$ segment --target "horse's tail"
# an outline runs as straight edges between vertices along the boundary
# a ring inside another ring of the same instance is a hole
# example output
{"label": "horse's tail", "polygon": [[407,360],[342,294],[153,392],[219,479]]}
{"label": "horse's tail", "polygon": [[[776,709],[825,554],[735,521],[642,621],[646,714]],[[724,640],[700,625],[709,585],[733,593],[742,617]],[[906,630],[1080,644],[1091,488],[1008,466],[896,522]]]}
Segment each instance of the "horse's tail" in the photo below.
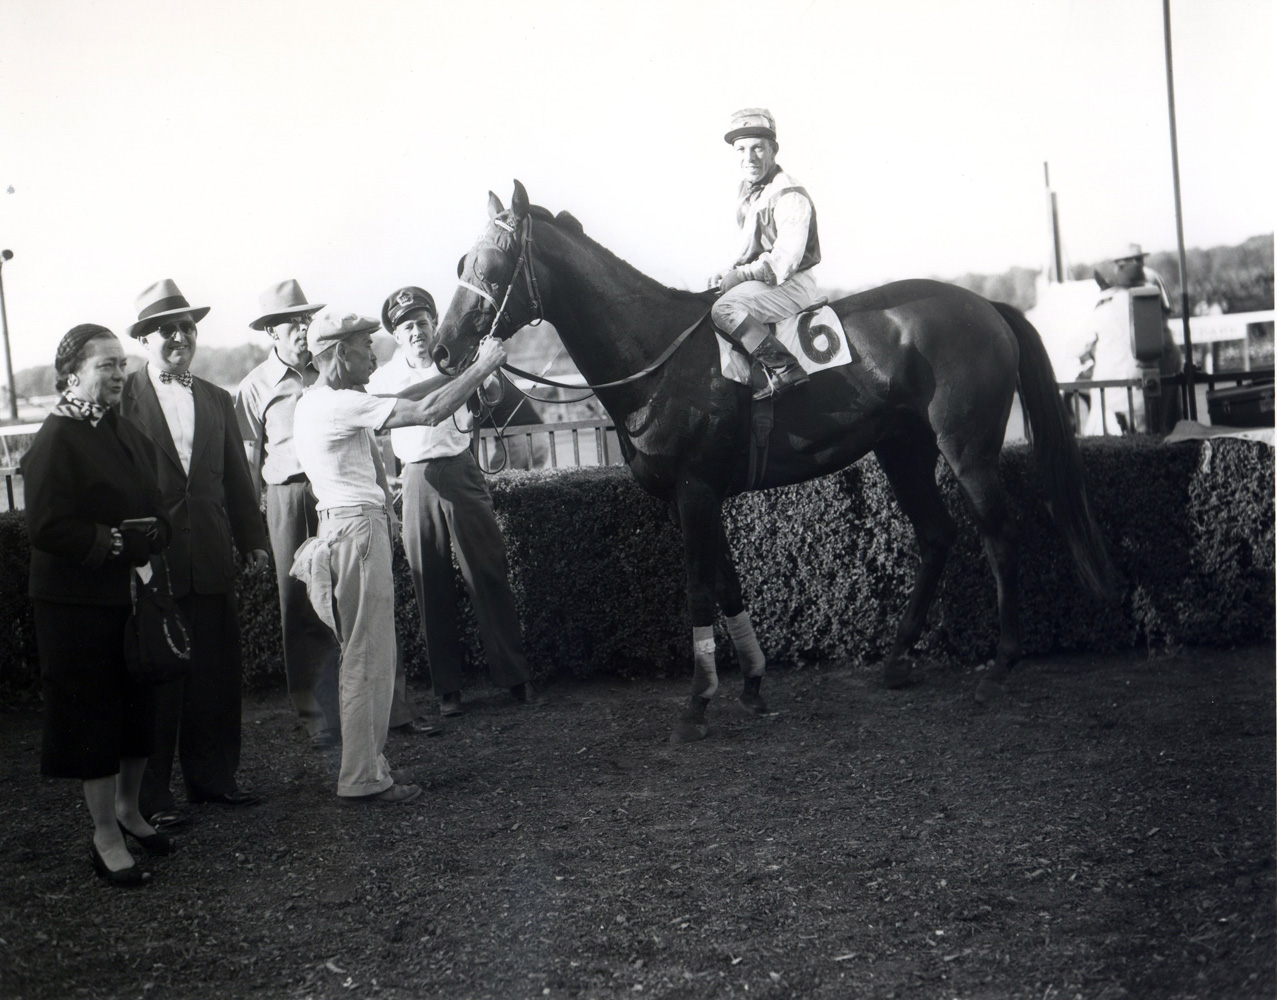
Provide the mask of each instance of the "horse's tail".
{"label": "horse's tail", "polygon": [[1085,485],[1085,472],[1077,442],[1069,423],[1050,361],[1039,333],[1020,311],[1006,303],[994,302],[994,306],[1011,328],[1019,345],[1019,393],[1030,424],[1033,451],[1044,482],[1049,508],[1069,547],[1081,583],[1096,596],[1110,598],[1115,595],[1117,574],[1090,506]]}

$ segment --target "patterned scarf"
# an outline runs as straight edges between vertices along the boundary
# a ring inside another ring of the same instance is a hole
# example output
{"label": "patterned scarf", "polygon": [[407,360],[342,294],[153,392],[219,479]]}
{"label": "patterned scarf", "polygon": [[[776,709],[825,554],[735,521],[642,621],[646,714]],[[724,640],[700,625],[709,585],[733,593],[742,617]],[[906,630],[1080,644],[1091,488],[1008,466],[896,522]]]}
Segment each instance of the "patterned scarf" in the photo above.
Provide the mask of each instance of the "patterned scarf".
{"label": "patterned scarf", "polygon": [[78,420],[86,420],[96,427],[106,413],[106,408],[98,403],[85,400],[68,392],[64,392],[58,403],[54,406],[52,412],[58,415]]}

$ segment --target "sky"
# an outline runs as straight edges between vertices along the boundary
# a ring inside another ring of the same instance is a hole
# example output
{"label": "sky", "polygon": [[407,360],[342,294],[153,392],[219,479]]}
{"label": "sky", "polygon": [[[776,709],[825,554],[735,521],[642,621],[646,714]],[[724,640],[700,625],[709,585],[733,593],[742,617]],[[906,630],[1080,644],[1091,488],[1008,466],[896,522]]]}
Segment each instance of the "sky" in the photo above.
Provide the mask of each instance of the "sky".
{"label": "sky", "polygon": [[[1050,250],[1043,163],[1048,163],[1068,259],[1094,263],[1134,239],[1152,252],[1176,247],[1161,0],[649,0],[632,3],[392,0],[0,0],[0,247],[14,251],[2,274],[14,369],[51,362],[60,336],[77,322],[100,322],[124,335],[145,286],[172,277],[193,305],[212,307],[201,326],[201,345],[267,341],[248,327],[265,287],[294,276],[311,299],[374,315],[389,292],[407,283],[426,286],[444,308],[454,291],[456,262],[483,230],[490,188],[507,204],[516,177],[535,203],[575,214],[595,240],[669,286],[699,288],[733,256],[737,162],[722,138],[734,109],[763,105],[777,118],[780,163],[812,193],[820,226],[822,288],[858,289],[900,278],[1043,267]],[[1273,230],[1273,0],[1170,0],[1185,242],[1191,247],[1227,246]]]}

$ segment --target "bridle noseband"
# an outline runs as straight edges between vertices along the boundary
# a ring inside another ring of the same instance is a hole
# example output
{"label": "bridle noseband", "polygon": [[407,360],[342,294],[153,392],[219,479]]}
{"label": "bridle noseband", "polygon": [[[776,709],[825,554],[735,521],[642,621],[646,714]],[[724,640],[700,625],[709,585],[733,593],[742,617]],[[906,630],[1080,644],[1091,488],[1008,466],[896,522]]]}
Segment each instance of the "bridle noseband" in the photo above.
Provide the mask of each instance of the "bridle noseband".
{"label": "bridle noseband", "polygon": [[[472,249],[470,256],[476,257],[484,248],[490,248],[508,258],[510,237],[517,239],[518,257],[499,304],[492,293],[476,284],[480,280],[476,274],[473,282],[460,277],[457,284],[479,296],[491,305],[495,311],[487,336],[505,340],[524,325],[537,325],[544,319],[544,313],[538,285],[531,260],[532,237],[531,232],[531,215],[524,216],[519,232],[499,218],[493,218],[492,225],[510,234],[504,238],[499,235],[482,239]],[[521,273],[525,278],[526,295],[529,305],[530,319],[515,326],[508,318],[507,309],[512,291]],[[503,319],[509,328],[502,333],[501,326]]]}

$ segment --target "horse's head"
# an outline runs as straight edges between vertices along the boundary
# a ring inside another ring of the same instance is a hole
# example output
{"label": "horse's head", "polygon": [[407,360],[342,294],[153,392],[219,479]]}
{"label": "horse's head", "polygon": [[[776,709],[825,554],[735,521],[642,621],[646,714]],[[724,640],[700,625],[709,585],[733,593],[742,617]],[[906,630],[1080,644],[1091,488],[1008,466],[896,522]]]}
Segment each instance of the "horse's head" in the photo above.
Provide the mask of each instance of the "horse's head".
{"label": "horse's head", "polygon": [[540,318],[541,308],[530,252],[528,196],[522,184],[516,179],[510,209],[505,209],[495,194],[489,191],[488,210],[490,220],[482,235],[458,263],[458,287],[437,330],[432,348],[432,356],[440,372],[452,375],[469,366],[477,353],[479,341],[488,334],[504,340],[525,325]]}

